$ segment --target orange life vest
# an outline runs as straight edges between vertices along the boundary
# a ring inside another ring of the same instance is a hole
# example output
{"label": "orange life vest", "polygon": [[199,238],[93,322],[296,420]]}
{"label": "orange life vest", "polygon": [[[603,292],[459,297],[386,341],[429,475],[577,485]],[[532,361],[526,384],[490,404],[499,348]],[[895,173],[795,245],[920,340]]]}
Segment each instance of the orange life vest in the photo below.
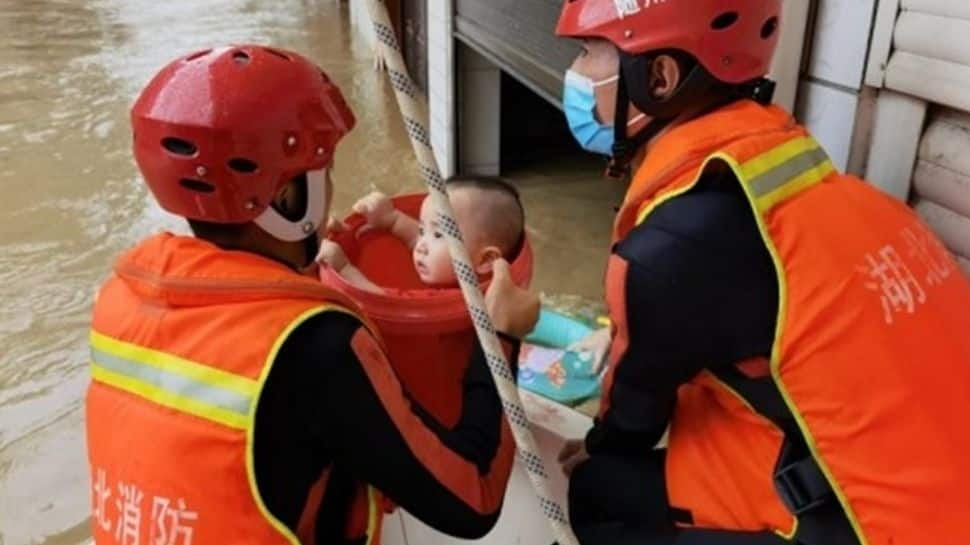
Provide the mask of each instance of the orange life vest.
{"label": "orange life vest", "polygon": [[[970,283],[932,232],[904,205],[858,179],[838,172],[816,141],[784,111],[745,100],[673,129],[654,144],[632,183],[616,222],[614,238],[620,240],[662,203],[689,192],[704,173],[714,169],[730,170],[741,185],[776,268],[781,300],[771,361],[764,364],[812,455],[863,545],[902,545],[928,543],[962,545],[970,534],[965,523],[970,514],[970,445]],[[776,492],[773,472],[785,434],[717,376],[706,371],[680,389],[670,432],[666,471],[671,505],[691,511],[695,526],[716,529],[775,532],[791,537],[799,522]],[[620,327],[626,318],[622,294],[607,293],[613,317]]]}
{"label": "orange life vest", "polygon": [[[164,234],[149,239],[120,258],[95,303],[91,336],[92,379],[86,401],[87,438],[92,479],[93,529],[96,544],[206,545],[223,544],[294,545],[312,543],[313,525],[326,479],[324,474],[308,496],[298,536],[269,512],[255,483],[253,452],[255,412],[263,386],[281,346],[291,332],[304,321],[323,312],[351,312],[352,304],[314,279],[304,278],[279,264],[253,254],[225,251],[198,239]],[[348,528],[351,536],[379,537],[379,509],[374,494],[362,494],[371,498],[369,513],[357,522],[361,528]]]}

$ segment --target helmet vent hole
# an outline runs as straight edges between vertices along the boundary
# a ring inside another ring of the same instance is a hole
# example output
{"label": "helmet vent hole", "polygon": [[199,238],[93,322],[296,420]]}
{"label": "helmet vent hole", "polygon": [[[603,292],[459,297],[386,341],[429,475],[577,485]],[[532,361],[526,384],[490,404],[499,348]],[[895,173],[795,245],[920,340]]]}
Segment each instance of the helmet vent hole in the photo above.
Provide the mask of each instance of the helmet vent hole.
{"label": "helmet vent hole", "polygon": [[291,61],[292,60],[289,56],[278,50],[270,48],[264,48],[265,51],[271,54],[281,58],[287,61]]}
{"label": "helmet vent hole", "polygon": [[237,172],[245,174],[250,174],[255,172],[259,169],[257,163],[244,158],[233,158],[228,163],[229,168]]}
{"label": "helmet vent hole", "polygon": [[235,51],[232,56],[234,60],[237,64],[244,65],[249,64],[251,59],[249,55],[243,51]]}
{"label": "helmet vent hole", "polygon": [[194,61],[211,53],[212,49],[205,49],[192,54],[185,59],[186,62],[190,62]]}
{"label": "helmet vent hole", "polygon": [[215,192],[215,186],[207,182],[194,179],[183,178],[178,182],[183,188],[200,193],[209,194]]}
{"label": "helmet vent hole", "polygon": [[166,137],[161,141],[161,145],[168,151],[173,154],[185,157],[194,157],[198,150],[197,146],[190,141],[174,137]]}
{"label": "helmet vent hole", "polygon": [[776,32],[778,28],[779,24],[779,18],[775,16],[768,19],[764,24],[761,30],[761,39],[767,39],[773,36]]}
{"label": "helmet vent hole", "polygon": [[732,12],[723,13],[715,18],[711,23],[711,28],[715,30],[724,30],[734,25],[739,20],[739,16],[738,12]]}

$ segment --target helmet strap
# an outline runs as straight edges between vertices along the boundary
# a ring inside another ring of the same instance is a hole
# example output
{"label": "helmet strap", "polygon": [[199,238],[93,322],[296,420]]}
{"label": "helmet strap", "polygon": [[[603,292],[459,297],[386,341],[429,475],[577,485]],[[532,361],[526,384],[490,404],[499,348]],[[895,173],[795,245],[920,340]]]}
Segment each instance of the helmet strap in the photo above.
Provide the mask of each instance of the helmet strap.
{"label": "helmet strap", "polygon": [[[655,137],[675,120],[700,104],[710,102],[696,114],[703,115],[740,99],[750,99],[766,106],[772,102],[776,84],[768,78],[762,78],[738,85],[732,85],[719,81],[699,63],[695,62],[672,94],[660,100],[651,93],[650,70],[655,59],[665,52],[653,52],[635,55],[620,51],[620,67],[614,124],[615,140],[613,151],[607,170],[607,176],[614,178],[624,178],[630,175],[630,164],[641,147]],[[632,137],[627,135],[630,104],[653,120]],[[710,97],[719,97],[713,101]]]}
{"label": "helmet strap", "polygon": [[764,77],[752,81],[735,86],[735,91],[738,98],[751,99],[764,106],[770,105],[773,101],[776,88],[776,82],[768,78]]}
{"label": "helmet strap", "polygon": [[606,176],[613,179],[620,179],[627,178],[631,173],[631,164],[639,149],[667,127],[672,122],[673,118],[655,117],[642,129],[632,136],[628,136],[629,110],[631,102],[625,74],[621,66],[618,79],[614,123],[614,142],[612,154],[607,167]]}
{"label": "helmet strap", "polygon": [[304,268],[309,266],[314,263],[320,250],[320,240],[318,235],[315,232],[314,235],[306,237],[303,242],[305,255],[305,261],[302,265]]}
{"label": "helmet strap", "polygon": [[650,75],[653,62],[665,52],[652,52],[645,54],[633,55],[620,51],[621,72],[627,83],[627,92],[632,103],[641,111],[647,115],[655,118],[674,119],[704,100],[715,88],[723,84],[717,80],[699,63],[694,63],[681,80],[677,88],[668,97],[658,98],[651,92]]}

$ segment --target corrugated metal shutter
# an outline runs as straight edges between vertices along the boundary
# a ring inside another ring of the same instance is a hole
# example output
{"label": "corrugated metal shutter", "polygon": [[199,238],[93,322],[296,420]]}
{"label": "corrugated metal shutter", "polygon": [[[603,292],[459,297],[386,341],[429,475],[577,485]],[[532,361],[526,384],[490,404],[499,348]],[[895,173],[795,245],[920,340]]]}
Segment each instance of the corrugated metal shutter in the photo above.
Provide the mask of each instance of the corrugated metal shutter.
{"label": "corrugated metal shutter", "polygon": [[961,110],[970,111],[970,27],[970,0],[900,0],[901,9],[893,33],[893,51],[885,70],[885,86],[889,88]]}
{"label": "corrugated metal shutter", "polygon": [[[562,82],[564,73],[579,52],[579,45],[571,40],[560,39],[555,36],[555,30],[564,0],[455,0],[455,37],[472,48],[554,105],[561,107]],[[772,74],[778,81],[777,100],[790,109],[794,105],[806,25],[809,14],[808,3],[804,0],[786,2],[781,39]]]}
{"label": "corrugated metal shutter", "polygon": [[559,107],[563,74],[579,51],[578,45],[573,41],[560,39],[555,36],[555,28],[562,6],[562,0],[455,0],[455,30],[457,38],[474,49],[548,101]]}
{"label": "corrugated metal shutter", "polygon": [[965,271],[970,275],[970,114],[941,108],[932,115],[922,140],[913,180],[913,197],[916,210],[936,231],[950,250],[957,255]]}

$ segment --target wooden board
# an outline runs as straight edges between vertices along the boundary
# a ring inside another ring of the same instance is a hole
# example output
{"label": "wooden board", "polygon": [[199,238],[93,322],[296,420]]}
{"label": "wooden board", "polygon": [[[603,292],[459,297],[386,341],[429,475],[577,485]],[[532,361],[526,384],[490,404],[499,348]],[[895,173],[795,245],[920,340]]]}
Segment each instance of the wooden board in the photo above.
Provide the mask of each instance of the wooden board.
{"label": "wooden board", "polygon": [[922,159],[918,161],[913,180],[914,187],[917,197],[945,207],[965,217],[970,218],[970,175],[965,175],[937,164]]}
{"label": "wooden board", "polygon": [[904,202],[909,199],[913,172],[922,134],[922,130],[928,106],[925,101],[906,95],[883,89],[878,95],[874,117],[872,139],[865,179]]}
{"label": "wooden board", "polygon": [[947,208],[926,200],[918,200],[915,207],[920,216],[930,225],[949,249],[959,256],[965,258],[970,258],[970,218],[965,217]]}

